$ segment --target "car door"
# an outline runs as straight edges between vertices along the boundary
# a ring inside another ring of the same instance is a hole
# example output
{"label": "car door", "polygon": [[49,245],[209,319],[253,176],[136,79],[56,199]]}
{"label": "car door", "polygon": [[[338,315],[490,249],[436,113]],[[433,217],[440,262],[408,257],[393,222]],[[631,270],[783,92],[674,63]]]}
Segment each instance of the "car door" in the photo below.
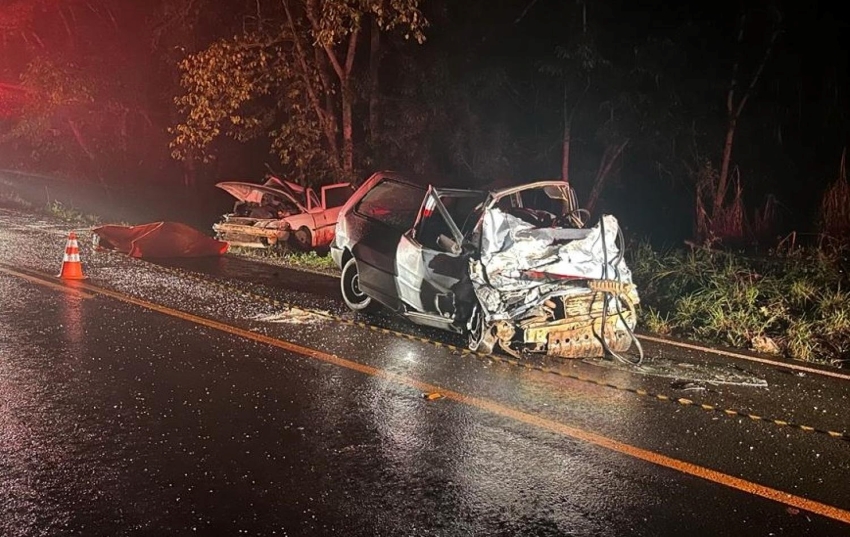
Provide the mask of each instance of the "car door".
{"label": "car door", "polygon": [[[483,193],[461,190],[441,190],[429,188],[414,227],[401,236],[396,257],[396,265],[398,294],[403,303],[415,311],[438,316],[450,321],[463,320],[471,305],[472,289],[468,271],[468,253],[462,250],[463,236],[454,218],[465,218],[479,198],[483,198]],[[452,214],[447,205],[456,209],[456,214]]]}
{"label": "car door", "polygon": [[315,219],[315,231],[316,243],[324,245],[330,244],[333,239],[335,228],[339,213],[345,202],[354,193],[349,183],[340,183],[325,186],[321,188],[321,203],[317,209],[313,212]]}
{"label": "car door", "polygon": [[401,236],[413,226],[420,208],[425,190],[419,187],[397,181],[386,179],[375,185],[353,208],[353,214],[349,224],[351,235],[357,237],[351,247],[353,256],[357,260],[359,275],[359,286],[365,293],[392,309],[401,309],[396,284],[396,257]]}

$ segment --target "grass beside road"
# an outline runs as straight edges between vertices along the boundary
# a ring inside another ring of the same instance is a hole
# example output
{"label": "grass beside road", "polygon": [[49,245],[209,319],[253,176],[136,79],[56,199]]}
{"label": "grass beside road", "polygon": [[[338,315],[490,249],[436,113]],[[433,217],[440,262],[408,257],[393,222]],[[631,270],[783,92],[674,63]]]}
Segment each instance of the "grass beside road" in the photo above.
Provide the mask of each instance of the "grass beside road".
{"label": "grass beside road", "polygon": [[72,207],[67,206],[58,201],[53,201],[46,209],[46,213],[56,217],[78,228],[82,228],[98,226],[102,223],[101,218],[97,215],[84,213]]}
{"label": "grass beside road", "polygon": [[46,215],[55,217],[72,226],[79,228],[93,227],[102,223],[101,219],[98,215],[85,213],[73,207],[64,204],[57,200],[45,205],[36,205],[20,196],[15,189],[13,184],[0,179],[0,207],[4,207],[21,210],[26,212]]}
{"label": "grass beside road", "polygon": [[326,253],[318,253],[314,251],[302,252],[286,249],[281,250],[250,248],[231,246],[228,253],[236,256],[264,260],[262,261],[273,265],[302,270],[338,277],[340,272],[334,263],[332,258]]}
{"label": "grass beside road", "polygon": [[848,252],[809,248],[796,248],[782,255],[753,258],[731,253],[700,249],[659,252],[643,243],[631,250],[630,265],[642,299],[642,311],[639,322],[644,328],[652,332],[786,356],[801,360],[841,366],[850,361],[850,286]]}
{"label": "grass beside road", "polygon": [[[781,255],[753,258],[739,254],[702,249],[657,251],[643,243],[633,248],[629,260],[642,300],[639,327],[661,336],[670,335],[700,342],[787,356],[799,360],[841,366],[850,363],[850,262],[847,251],[810,248],[795,248]],[[235,255],[259,258],[276,265],[337,276],[339,271],[328,254],[234,248]]]}
{"label": "grass beside road", "polygon": [[18,209],[30,212],[34,209],[33,204],[21,197],[15,189],[13,184],[1,179],[0,180],[0,207],[5,207],[14,209]]}

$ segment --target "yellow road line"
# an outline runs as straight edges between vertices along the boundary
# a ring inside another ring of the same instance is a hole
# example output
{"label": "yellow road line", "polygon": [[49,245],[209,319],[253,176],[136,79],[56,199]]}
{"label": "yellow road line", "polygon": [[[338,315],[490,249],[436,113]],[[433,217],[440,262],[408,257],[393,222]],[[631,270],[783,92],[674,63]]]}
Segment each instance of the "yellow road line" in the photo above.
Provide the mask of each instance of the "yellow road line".
{"label": "yellow road line", "polygon": [[10,270],[0,266],[0,272],[23,279],[32,283],[49,287],[62,292],[79,296],[87,299],[94,298],[94,295],[84,292],[73,284],[76,282],[58,283],[63,280],[59,280],[53,282],[27,275],[18,271]]}
{"label": "yellow road line", "polygon": [[[714,470],[611,439],[605,436],[509,407],[493,401],[460,393],[402,375],[350,360],[291,342],[256,333],[217,321],[167,307],[89,284],[80,282],[80,286],[91,292],[189,322],[339,366],[351,370],[411,387],[421,392],[442,394],[448,399],[506,418],[553,432],[647,462],[731,488],[842,522],[850,524],[850,511],[782,491]],[[13,270],[1,269],[6,273],[15,275],[37,283],[55,287],[54,283],[30,277]]]}
{"label": "yellow road line", "polygon": [[752,356],[734,352],[711,348],[693,344],[649,336],[639,334],[638,338],[646,341],[673,346],[685,349],[711,353],[727,357],[749,361],[799,371],[836,378],[844,380],[850,380],[850,375],[827,370],[819,369],[796,364]]}

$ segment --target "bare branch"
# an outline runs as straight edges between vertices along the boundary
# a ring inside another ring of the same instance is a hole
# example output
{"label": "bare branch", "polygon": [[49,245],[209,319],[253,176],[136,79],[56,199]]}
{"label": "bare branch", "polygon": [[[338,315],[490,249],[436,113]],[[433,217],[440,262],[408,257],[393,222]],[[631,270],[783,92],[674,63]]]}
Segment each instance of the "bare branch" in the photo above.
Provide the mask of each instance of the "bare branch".
{"label": "bare branch", "polygon": [[95,156],[88,146],[81,132],[75,122],[70,118],[65,118],[68,125],[73,135],[75,140],[79,146],[87,156],[90,160],[94,161],[96,158]]}
{"label": "bare branch", "polygon": [[58,11],[60,18],[63,23],[64,27],[69,38],[73,40],[74,36],[69,23],[65,15],[63,8],[60,6],[57,11]]}
{"label": "bare branch", "polygon": [[[345,73],[332,47],[326,43],[322,43],[322,46],[335,72],[340,80],[344,80],[345,76]],[[320,22],[316,17],[315,11],[316,7],[315,0],[312,0],[306,3],[306,11],[307,17],[311,24],[313,30],[316,35],[318,35],[321,28]]]}
{"label": "bare branch", "polygon": [[320,106],[319,101],[309,77],[309,70],[303,48],[295,26],[294,20],[291,13],[288,0],[283,0],[283,4],[287,17],[289,26],[292,33],[296,51],[301,66],[302,76],[308,94],[313,107],[323,124],[326,124],[327,119],[324,111]]}
{"label": "bare branch", "polygon": [[519,16],[514,22],[514,24],[518,24],[526,15],[530,10],[537,2],[539,0],[531,0],[529,4],[527,5]]}
{"label": "bare branch", "polygon": [[772,34],[771,38],[759,65],[751,80],[749,85],[735,112],[736,116],[740,114],[751,93],[758,81],[772,52],[776,41],[781,32],[781,29],[777,27]]}
{"label": "bare branch", "polygon": [[339,79],[344,80],[346,76],[346,73],[343,69],[337,58],[335,53],[330,45],[324,44],[323,47],[330,62]]}
{"label": "bare branch", "polygon": [[[735,62],[733,65],[730,87],[727,96],[727,110],[730,115],[733,113],[734,107],[734,94],[738,84],[737,78],[740,60],[740,51],[736,56]],[[739,49],[743,41],[745,24],[746,20],[746,14],[742,14],[739,20],[737,42]]]}
{"label": "bare branch", "polygon": [[357,41],[359,34],[360,28],[359,24],[350,34],[345,67],[345,75],[347,79],[352,70],[354,61],[356,54],[357,45]]}
{"label": "bare branch", "polygon": [[19,85],[0,82],[0,89],[11,91],[29,92],[33,91],[31,89],[24,86]]}

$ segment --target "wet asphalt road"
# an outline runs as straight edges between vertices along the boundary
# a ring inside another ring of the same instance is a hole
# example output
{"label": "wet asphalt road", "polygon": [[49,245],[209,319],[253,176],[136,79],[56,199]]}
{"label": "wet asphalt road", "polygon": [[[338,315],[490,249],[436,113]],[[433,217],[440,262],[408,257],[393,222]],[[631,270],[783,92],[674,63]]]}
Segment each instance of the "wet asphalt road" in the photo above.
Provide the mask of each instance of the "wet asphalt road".
{"label": "wet asphalt road", "polygon": [[[850,510],[850,443],[827,435],[671,403],[625,390],[637,389],[834,431],[849,431],[847,380],[647,344],[647,366],[637,372],[606,363],[546,362],[547,367],[597,383],[516,367],[274,305],[272,299],[454,345],[462,342],[439,332],[422,331],[387,316],[355,317],[340,306],[334,280],[229,258],[153,264],[82,248],[89,288],[54,287],[26,277],[57,273],[67,231],[53,222],[0,210],[0,535],[683,535],[849,535],[850,526],[833,518]],[[742,489],[638,458],[635,453],[652,453],[740,479]],[[756,484],[835,508],[832,518],[751,493]],[[237,334],[205,325],[176,311],[219,322]],[[260,335],[318,351],[269,345]],[[141,299],[169,310],[155,311],[119,297]],[[422,395],[432,388],[451,396],[430,401]]]}

